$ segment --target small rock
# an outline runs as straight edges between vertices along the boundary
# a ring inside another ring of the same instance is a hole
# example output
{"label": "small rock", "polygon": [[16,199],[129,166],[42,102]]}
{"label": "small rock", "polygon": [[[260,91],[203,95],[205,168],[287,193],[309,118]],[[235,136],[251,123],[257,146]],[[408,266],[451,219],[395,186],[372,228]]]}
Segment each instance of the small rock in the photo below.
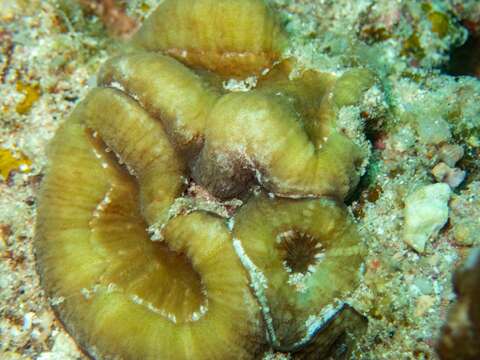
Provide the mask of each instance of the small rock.
{"label": "small rock", "polygon": [[450,185],[451,188],[455,188],[459,186],[465,179],[466,175],[466,171],[462,170],[458,168],[454,168],[450,174],[448,174],[446,179],[446,183]]}
{"label": "small rock", "polygon": [[441,183],[424,186],[408,196],[405,201],[405,224],[403,236],[403,240],[416,251],[420,253],[424,252],[426,242],[431,238],[437,235],[440,229],[444,226],[448,219],[448,203],[451,193],[450,187],[447,184]]}
{"label": "small rock", "polygon": [[433,118],[423,118],[419,119],[418,124],[417,130],[421,141],[425,144],[438,144],[447,141],[451,138],[451,133],[448,122],[441,117]]}
{"label": "small rock", "polygon": [[424,315],[431,307],[434,303],[435,301],[434,297],[427,295],[422,295],[417,300],[415,309],[414,314],[416,317],[420,317]]}
{"label": "small rock", "polygon": [[445,144],[440,147],[439,152],[439,160],[440,160],[445,163],[450,167],[454,167],[457,162],[464,156],[464,150],[462,146],[454,144]]}
{"label": "small rock", "polygon": [[420,277],[416,279],[415,278],[414,284],[422,293],[424,295],[431,295],[434,291],[433,282],[432,280],[425,277]]}
{"label": "small rock", "polygon": [[449,167],[445,162],[441,162],[432,169],[432,173],[436,180],[439,182],[447,183],[451,188],[455,188],[462,183],[466,176],[466,172],[462,170],[457,168],[453,168]]}

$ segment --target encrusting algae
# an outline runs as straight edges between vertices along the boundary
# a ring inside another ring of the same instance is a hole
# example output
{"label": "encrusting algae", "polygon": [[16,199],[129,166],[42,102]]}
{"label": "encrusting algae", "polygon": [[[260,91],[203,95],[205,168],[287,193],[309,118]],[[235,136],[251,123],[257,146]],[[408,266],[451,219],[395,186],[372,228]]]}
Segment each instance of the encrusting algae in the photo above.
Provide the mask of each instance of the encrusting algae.
{"label": "encrusting algae", "polygon": [[[40,194],[35,245],[39,273],[60,320],[87,353],[98,359],[257,359],[269,348],[292,353],[298,359],[315,359],[328,356],[338,338],[353,328],[361,329],[363,320],[344,299],[358,284],[365,249],[354,222],[342,203],[356,186],[368,160],[369,149],[360,133],[356,139],[336,121],[342,108],[360,103],[365,91],[375,84],[375,77],[366,69],[353,69],[340,76],[300,68],[295,60],[280,57],[289,41],[271,9],[260,0],[197,0],[193,7],[185,0],[164,0],[131,41],[134,51],[108,60],[98,75],[99,87],[92,90],[59,129],[50,147],[49,163]],[[221,206],[236,197],[242,205],[228,219],[200,206],[186,208],[178,205],[180,199],[188,197],[187,187],[193,183],[208,191],[209,196]],[[224,83],[233,78],[240,80],[253,76],[257,79],[249,91],[229,91]]]}

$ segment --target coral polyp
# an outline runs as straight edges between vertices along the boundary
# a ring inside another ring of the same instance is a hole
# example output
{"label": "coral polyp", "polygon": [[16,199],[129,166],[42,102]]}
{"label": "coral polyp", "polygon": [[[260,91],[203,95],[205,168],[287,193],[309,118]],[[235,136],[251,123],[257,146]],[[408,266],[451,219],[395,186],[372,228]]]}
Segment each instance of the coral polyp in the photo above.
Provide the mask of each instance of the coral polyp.
{"label": "coral polyp", "polygon": [[[183,162],[174,149],[160,124],[152,120],[148,115],[133,99],[114,89],[100,88],[92,91],[77,109],[74,115],[83,119],[86,125],[95,131],[106,144],[135,176],[138,182],[142,207],[142,213],[148,223],[154,223],[166,219],[168,210],[174,199],[180,195],[184,188],[183,169]],[[108,108],[116,115],[112,117],[110,113],[97,111],[103,108]]]}
{"label": "coral polyp", "polygon": [[[326,357],[336,340],[350,327],[361,327],[361,317],[344,300],[357,285],[365,249],[354,223],[341,202],[355,189],[370,153],[361,133],[353,134],[338,119],[343,108],[358,105],[367,89],[374,85],[375,77],[366,69],[354,69],[340,75],[304,69],[295,59],[281,59],[287,37],[270,8],[261,0],[188,1],[168,0],[163,1],[131,41],[136,51],[107,60],[99,73],[98,84],[77,107],[58,131],[50,147],[48,170],[40,195],[36,234],[36,253],[42,282],[67,330],[91,356],[100,359],[256,359],[268,348],[295,353],[301,358]],[[232,91],[225,83],[255,76],[254,86],[246,91]],[[204,205],[188,189],[197,187],[214,206]]]}
{"label": "coral polyp", "polygon": [[[140,103],[150,115],[160,120],[179,151],[187,154],[194,179],[204,186],[214,195],[220,198],[231,198],[239,195],[255,180],[270,191],[282,196],[323,196],[327,195],[344,199],[357,184],[369,152],[335,125],[339,108],[357,104],[366,89],[375,83],[372,74],[365,70],[353,70],[338,78],[329,74],[310,71],[305,71],[291,80],[294,64],[290,61],[277,67],[268,76],[260,77],[258,88],[245,92],[233,92],[222,94],[224,89],[209,82],[207,77],[203,77],[172,59],[158,54],[135,54],[114,58],[105,64],[99,75],[99,84],[120,88]],[[229,125],[224,126],[227,118]]]}
{"label": "coral polyp", "polygon": [[273,344],[278,348],[290,351],[299,349],[317,335],[316,329],[324,326],[327,319],[337,314],[336,308],[341,308],[344,304],[335,299],[343,299],[359,280],[359,268],[366,250],[362,245],[356,228],[343,206],[334,201],[326,199],[309,200],[271,199],[265,196],[257,196],[242,207],[234,218],[233,230],[236,241],[235,245],[240,257],[255,278],[255,272],[263,273],[264,283],[256,284],[255,289],[259,298],[264,298],[264,312]]}

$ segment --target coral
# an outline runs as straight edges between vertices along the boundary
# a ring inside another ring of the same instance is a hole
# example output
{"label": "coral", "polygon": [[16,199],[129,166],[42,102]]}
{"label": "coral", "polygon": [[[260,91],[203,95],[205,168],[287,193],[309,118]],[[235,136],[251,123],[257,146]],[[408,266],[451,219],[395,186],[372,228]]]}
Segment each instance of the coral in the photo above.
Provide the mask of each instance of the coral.
{"label": "coral", "polygon": [[[157,222],[164,223],[167,219],[167,212],[174,199],[182,193],[185,183],[183,176],[183,162],[177,155],[169,141],[160,123],[153,121],[148,115],[133,99],[114,89],[99,88],[92,90],[77,110],[79,114],[75,116],[84,120],[86,124],[96,131],[102,140],[116,153],[120,162],[125,164],[131,173],[137,178],[140,191],[140,200],[143,206],[142,213],[148,223],[153,224]],[[99,114],[97,110],[108,107],[115,113],[115,117],[111,117],[109,113],[103,112]]]}
{"label": "coral", "polygon": [[[260,272],[264,277],[263,282],[253,285],[258,298],[262,299],[270,338],[275,347],[288,351],[297,350],[312,340],[323,326],[337,314],[336,308],[342,307],[341,299],[354,287],[359,278],[359,270],[365,251],[355,226],[343,207],[335,201],[325,199],[311,200],[273,199],[258,194],[237,212],[234,218],[233,233],[242,261],[251,272]],[[326,351],[320,345],[317,350],[321,353]]]}
{"label": "coral", "polygon": [[[256,358],[268,345],[280,351],[294,351],[302,358],[325,357],[345,335],[353,327],[363,328],[364,320],[346,302],[346,298],[356,286],[365,250],[352,219],[341,203],[355,189],[370,154],[358,109],[366,91],[377,83],[374,75],[363,67],[336,74],[310,70],[293,58],[281,58],[288,39],[271,9],[260,0],[197,1],[193,7],[186,0],[165,0],[134,37],[127,52],[106,62],[98,75],[98,88],[91,90],[58,131],[50,147],[48,169],[40,194],[35,243],[39,274],[62,322],[88,353],[97,358],[162,358],[195,359]],[[275,266],[263,263],[266,256]],[[265,294],[260,288],[271,283]]]}
{"label": "coral", "polygon": [[[329,195],[343,200],[358,183],[360,175],[364,172],[364,161],[368,153],[344,133],[335,122],[338,108],[356,103],[366,84],[372,85],[368,71],[353,71],[346,73],[334,83],[333,89],[329,90],[329,77],[323,74],[307,72],[294,82],[284,83],[273,74],[252,91],[228,94],[220,99],[210,113],[205,134],[205,144],[193,169],[193,176],[214,194],[221,197],[228,197],[237,195],[240,188],[253,179],[270,191],[286,196],[316,196]],[[344,90],[355,86],[359,91],[349,93],[349,97],[344,97]],[[225,127],[223,119],[230,119],[231,126]],[[364,76],[356,76],[357,72]]]}
{"label": "coral", "polygon": [[[172,58],[154,53],[140,53],[112,58],[106,62],[100,71],[98,78],[99,84],[110,87],[116,87],[120,89],[127,89],[138,102],[143,105],[154,118],[161,118],[163,127],[172,139],[176,147],[180,152],[194,154],[198,152],[202,145],[206,118],[208,113],[217,101],[219,94],[197,75]],[[156,76],[152,77],[153,72]]]}
{"label": "coral", "polygon": [[[222,198],[230,198],[239,194],[254,178],[268,190],[283,195],[312,196],[329,195],[344,199],[355,186],[364,170],[364,161],[368,154],[368,147],[362,139],[347,136],[344,130],[335,124],[338,109],[356,104],[366,89],[374,84],[374,77],[366,70],[360,69],[348,71],[336,80],[329,74],[305,71],[291,82],[288,78],[294,65],[288,63],[259,79],[256,89],[246,92],[232,92],[221,96],[222,88],[216,88],[184,66],[170,58],[155,54],[132,54],[112,59],[100,70],[99,83],[105,86],[117,87],[138,100],[152,116],[161,118],[167,131],[181,151],[196,154],[201,147],[199,159],[192,165],[194,178],[216,196]],[[224,126],[224,118],[229,118],[230,126]],[[154,71],[157,75],[153,80],[149,74]],[[258,131],[259,123],[263,128]]]}
{"label": "coral", "polygon": [[204,0],[196,2],[193,6],[189,0],[168,0],[161,3],[155,12],[146,21],[133,40],[134,44],[145,50],[154,51],[160,51],[176,58],[188,65],[210,70],[226,75],[240,75],[258,73],[271,67],[272,63],[278,59],[286,41],[285,36],[270,8],[265,6],[263,2],[258,0],[230,1],[219,2],[214,0]]}

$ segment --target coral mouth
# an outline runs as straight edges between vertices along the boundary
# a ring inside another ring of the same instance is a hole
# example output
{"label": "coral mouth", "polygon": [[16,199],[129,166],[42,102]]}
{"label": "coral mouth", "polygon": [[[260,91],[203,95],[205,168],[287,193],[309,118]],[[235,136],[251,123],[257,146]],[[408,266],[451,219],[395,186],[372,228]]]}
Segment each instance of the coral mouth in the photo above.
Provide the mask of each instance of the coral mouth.
{"label": "coral mouth", "polygon": [[296,273],[304,275],[314,271],[315,266],[319,264],[325,255],[324,249],[319,239],[308,233],[297,229],[291,229],[286,231],[282,232],[277,235],[277,248],[283,261],[284,267],[288,273]]}

